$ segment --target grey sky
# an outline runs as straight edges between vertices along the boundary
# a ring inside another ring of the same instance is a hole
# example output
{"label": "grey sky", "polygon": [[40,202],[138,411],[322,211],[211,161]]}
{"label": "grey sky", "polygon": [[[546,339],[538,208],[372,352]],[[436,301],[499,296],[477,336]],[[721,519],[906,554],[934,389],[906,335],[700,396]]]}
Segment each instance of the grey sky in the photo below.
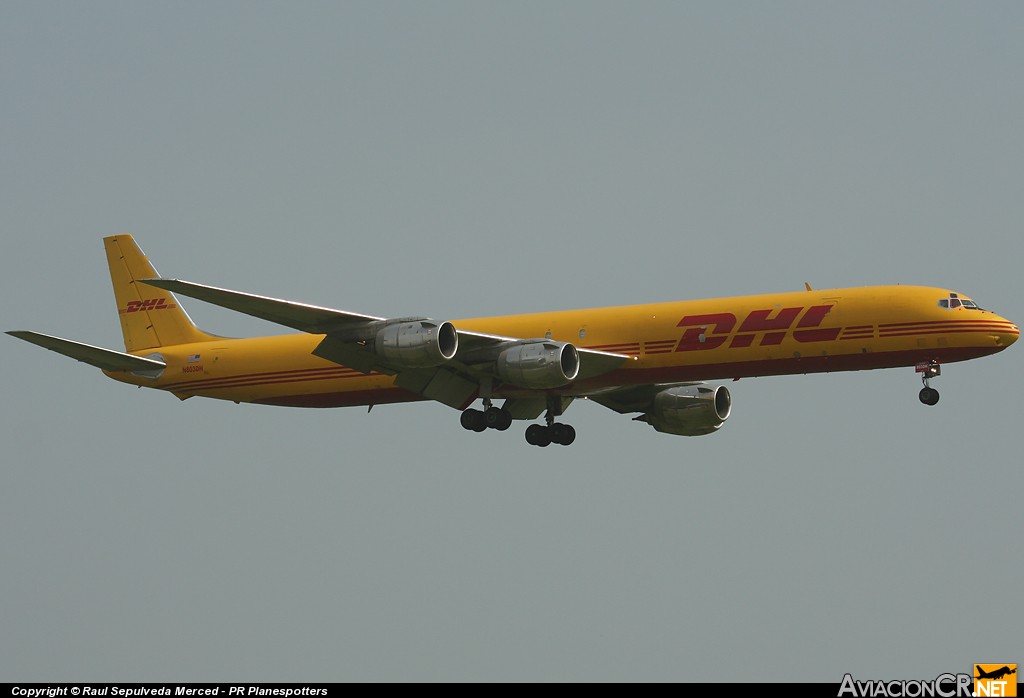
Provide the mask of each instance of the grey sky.
{"label": "grey sky", "polygon": [[[131,232],[165,275],[378,315],[427,314],[439,319],[800,289],[890,283],[950,286],[1021,322],[1024,8],[1020,3],[36,3],[0,2],[0,204],[3,226],[1,329],[34,329],[116,349],[122,346],[100,237]],[[732,385],[735,413],[717,435],[670,437],[592,404],[575,404],[565,417],[579,432],[572,448],[531,448],[518,425],[504,433],[469,434],[450,408],[428,404],[316,411],[233,405],[128,388],[87,367],[4,337],[0,501],[0,680],[348,680],[352,679],[811,680],[929,678],[979,662],[1024,661],[1021,637],[1003,613],[1020,605],[1020,347],[988,359],[944,367],[938,407],[922,407],[913,369],[747,380]],[[184,303],[204,330],[238,336],[279,332],[277,327],[195,302]]]}

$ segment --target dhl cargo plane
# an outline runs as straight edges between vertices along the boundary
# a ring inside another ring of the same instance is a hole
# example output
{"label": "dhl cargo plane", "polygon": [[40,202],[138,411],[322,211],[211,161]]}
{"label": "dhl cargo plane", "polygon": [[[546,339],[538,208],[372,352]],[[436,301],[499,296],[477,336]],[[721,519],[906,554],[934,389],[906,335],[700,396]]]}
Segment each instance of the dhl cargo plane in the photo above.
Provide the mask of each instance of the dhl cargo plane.
{"label": "dhl cargo plane", "polygon": [[[537,446],[573,443],[576,430],[557,420],[575,398],[589,399],[621,413],[640,413],[637,419],[664,433],[692,436],[716,432],[731,415],[731,397],[727,387],[705,385],[705,380],[914,366],[922,375],[921,403],[934,406],[940,397],[928,380],[940,374],[940,364],[971,359],[999,352],[1018,340],[1019,327],[959,293],[945,289],[899,285],[795,292],[439,322],[425,317],[384,318],[293,302],[160,277],[130,235],[117,235],[103,239],[127,352],[114,351],[30,331],[13,331],[8,334],[98,367],[114,380],[167,391],[183,400],[193,396],[281,406],[332,407],[433,400],[462,411],[460,424],[469,431],[506,430],[514,420],[545,419],[526,428],[526,441]],[[299,330],[298,334],[236,339],[207,334],[193,324],[174,294],[191,297]],[[482,410],[470,406],[482,399]]]}

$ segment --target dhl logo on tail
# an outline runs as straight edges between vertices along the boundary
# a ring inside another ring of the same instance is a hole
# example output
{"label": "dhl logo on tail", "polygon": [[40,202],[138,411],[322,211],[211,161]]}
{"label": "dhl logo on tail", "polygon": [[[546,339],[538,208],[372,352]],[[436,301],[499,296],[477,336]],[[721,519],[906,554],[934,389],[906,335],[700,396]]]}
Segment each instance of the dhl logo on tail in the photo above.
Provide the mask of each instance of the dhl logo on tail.
{"label": "dhl logo on tail", "polygon": [[159,298],[140,301],[128,301],[125,307],[118,310],[120,314],[132,313],[136,312],[169,309],[177,308],[176,304],[170,304],[166,303],[166,298]]}

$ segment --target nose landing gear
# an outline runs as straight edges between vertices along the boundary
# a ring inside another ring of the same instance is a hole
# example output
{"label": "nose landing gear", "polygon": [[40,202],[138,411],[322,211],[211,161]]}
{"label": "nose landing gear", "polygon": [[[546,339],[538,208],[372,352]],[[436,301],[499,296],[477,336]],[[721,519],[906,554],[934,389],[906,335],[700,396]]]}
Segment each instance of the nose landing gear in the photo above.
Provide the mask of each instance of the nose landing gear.
{"label": "nose landing gear", "polygon": [[938,361],[932,361],[925,364],[923,363],[918,365],[917,370],[922,373],[922,382],[924,386],[919,393],[919,398],[922,403],[926,405],[933,406],[939,402],[939,392],[935,389],[930,387],[929,383],[929,379],[941,375],[941,369]]}
{"label": "nose landing gear", "polygon": [[919,398],[922,403],[926,405],[932,406],[938,403],[939,399],[939,393],[936,389],[925,386],[919,393]]}

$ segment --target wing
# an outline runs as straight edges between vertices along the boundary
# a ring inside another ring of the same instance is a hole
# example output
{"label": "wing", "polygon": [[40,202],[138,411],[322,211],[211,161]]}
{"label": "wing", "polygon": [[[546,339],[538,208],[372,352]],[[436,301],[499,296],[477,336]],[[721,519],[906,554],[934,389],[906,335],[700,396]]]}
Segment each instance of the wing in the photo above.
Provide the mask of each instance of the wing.
{"label": "wing", "polygon": [[[505,351],[518,347],[518,365],[535,367],[543,365],[550,368],[553,362],[564,357],[567,344],[543,338],[512,337],[459,330],[448,322],[439,322],[423,317],[383,318],[245,293],[174,279],[147,279],[143,283],[234,310],[305,332],[325,335],[313,354],[365,373],[375,371],[396,376],[395,385],[456,408],[465,406],[485,387],[508,380],[498,364],[507,361]],[[594,377],[618,368],[631,357],[626,355],[572,347],[570,354],[574,364],[571,378],[555,387],[577,380]]]}
{"label": "wing", "polygon": [[317,334],[327,334],[334,331],[357,327],[385,319],[376,317],[299,303],[219,288],[176,279],[145,279],[140,282],[167,290],[302,331]]}
{"label": "wing", "polygon": [[167,365],[162,361],[145,358],[39,333],[30,331],[8,331],[10,335],[104,370],[113,371],[130,371],[144,374],[161,371]]}

